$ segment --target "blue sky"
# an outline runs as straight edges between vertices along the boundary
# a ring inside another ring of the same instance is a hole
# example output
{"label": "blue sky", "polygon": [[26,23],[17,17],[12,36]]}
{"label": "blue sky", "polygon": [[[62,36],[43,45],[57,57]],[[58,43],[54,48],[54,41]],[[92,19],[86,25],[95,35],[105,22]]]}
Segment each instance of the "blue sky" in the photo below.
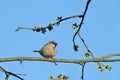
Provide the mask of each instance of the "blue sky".
{"label": "blue sky", "polygon": [[[55,22],[57,17],[57,16],[61,16],[66,17],[78,14],[82,14],[82,13],[84,9],[86,0],[70,0],[72,1],[64,0],[26,0],[1,0],[0,3],[0,37],[1,35],[0,44],[1,47],[0,52],[0,56],[1,58],[6,57],[20,57],[24,56],[35,57],[42,57],[38,54],[33,52],[33,50],[41,48],[44,44],[51,40],[55,40],[58,44],[58,50],[57,54],[54,58],[77,59],[81,59],[85,58],[83,54],[87,51],[77,36],[76,41],[77,42],[80,48],[79,52],[74,52],[73,48],[72,39],[73,36],[75,32],[76,31],[72,29],[72,24],[76,22],[77,23],[79,23],[79,19],[72,19],[61,23],[60,27],[55,27],[52,32],[47,31],[45,35],[41,33],[38,33],[26,30],[22,30],[18,32],[14,32],[17,27],[17,26],[28,27],[33,27],[38,25],[41,26],[45,27],[51,22]],[[112,53],[120,52],[120,47],[119,43],[120,39],[119,37],[120,31],[120,15],[119,17],[120,12],[119,5],[120,1],[118,0],[92,0],[85,18],[84,25],[83,25],[81,30],[81,34],[85,40],[88,46],[94,54],[95,57],[98,57]],[[49,75],[52,74],[56,76],[60,74],[66,75],[70,77],[69,80],[80,80],[81,72],[81,66],[73,64],[69,64],[59,63],[56,67],[53,63],[43,62],[36,62],[34,61],[30,62],[26,61],[21,64],[18,62],[14,62],[0,63],[1,67],[2,66],[9,71],[11,71],[15,73],[20,73],[27,74],[27,76],[21,76],[26,80],[31,80],[40,79],[49,80]],[[85,80],[97,80],[95,79],[104,80],[118,80],[119,75],[119,69],[118,71],[120,64],[118,63],[102,63],[105,64],[111,64],[113,67],[112,71],[107,71],[107,70],[102,73],[98,72],[96,63],[88,63],[85,67]],[[4,80],[4,76],[5,76],[1,71],[0,74],[1,75],[0,80]],[[11,76],[9,80],[13,80],[15,78]]]}

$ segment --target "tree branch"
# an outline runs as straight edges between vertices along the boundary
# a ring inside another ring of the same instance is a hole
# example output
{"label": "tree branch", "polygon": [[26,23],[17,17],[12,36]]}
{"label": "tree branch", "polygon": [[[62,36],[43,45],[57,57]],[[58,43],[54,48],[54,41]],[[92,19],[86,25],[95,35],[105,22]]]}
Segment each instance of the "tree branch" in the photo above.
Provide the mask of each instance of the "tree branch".
{"label": "tree branch", "polygon": [[116,56],[120,56],[120,53],[116,53],[114,54],[109,54],[105,56],[102,56],[99,58],[103,59],[112,58],[110,57]]}
{"label": "tree branch", "polygon": [[90,5],[91,0],[88,0],[86,4],[86,6],[82,17],[80,18],[82,18],[80,22],[78,30],[76,31],[73,37],[73,41],[74,47],[76,45],[75,42],[75,38],[76,36],[79,32],[82,26],[86,13],[88,9],[89,3]]}
{"label": "tree branch", "polygon": [[8,80],[9,76],[11,75],[21,80],[25,80],[19,76],[18,75],[13,73],[6,70],[0,66],[0,71],[4,72],[6,76],[5,80]]}
{"label": "tree branch", "polygon": [[0,58],[0,62],[6,62],[17,61],[21,61],[19,62],[24,61],[40,61],[51,62],[55,63],[54,62],[69,63],[72,63],[79,64],[91,62],[116,62],[120,61],[120,58],[108,59],[109,58],[116,56],[120,56],[120,53],[115,53],[117,54],[108,54],[108,55],[97,58],[91,59],[81,59],[83,60],[75,59],[58,59],[52,58],[54,59],[47,58],[49,59],[35,57],[19,57],[5,58]]}
{"label": "tree branch", "polygon": [[81,79],[84,80],[84,71],[85,63],[82,63],[82,72]]}

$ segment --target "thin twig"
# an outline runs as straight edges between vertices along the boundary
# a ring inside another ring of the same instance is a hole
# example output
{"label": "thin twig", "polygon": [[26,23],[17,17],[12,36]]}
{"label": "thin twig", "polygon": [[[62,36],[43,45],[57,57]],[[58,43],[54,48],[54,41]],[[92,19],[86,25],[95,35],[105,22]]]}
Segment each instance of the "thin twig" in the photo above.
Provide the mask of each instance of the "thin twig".
{"label": "thin twig", "polygon": [[0,66],[0,71],[4,72],[6,76],[5,79],[6,80],[8,80],[9,76],[9,75],[5,69]]}
{"label": "thin twig", "polygon": [[87,51],[91,53],[92,58],[95,58],[93,54],[90,50],[86,44],[84,40],[80,34],[80,32],[78,32],[78,35],[84,45],[87,50]]}
{"label": "thin twig", "polygon": [[102,59],[106,59],[110,58],[114,56],[120,56],[120,54],[118,53],[114,54],[109,54],[105,56],[99,57]]}
{"label": "thin twig", "polygon": [[8,74],[13,76],[21,80],[25,80],[24,79],[17,75],[11,72],[7,71]]}
{"label": "thin twig", "polygon": [[25,80],[19,76],[18,75],[11,72],[7,71],[3,68],[0,66],[0,71],[4,72],[6,75],[6,76],[5,80],[8,80],[9,76],[11,75],[21,80]]}
{"label": "thin twig", "polygon": [[84,80],[84,71],[85,63],[82,63],[82,72],[81,79]]}
{"label": "thin twig", "polygon": [[75,38],[78,33],[80,30],[82,26],[86,13],[88,9],[89,3],[90,5],[91,0],[88,0],[86,4],[86,6],[81,20],[77,31],[75,33],[73,37],[73,43],[75,46]]}
{"label": "thin twig", "polygon": [[[88,0],[87,4],[86,5],[85,12],[84,10],[83,16],[78,29],[73,37],[73,42],[75,46],[75,41],[74,40],[76,35],[78,34],[79,37],[84,45],[88,52],[90,52],[93,59],[95,58],[93,54],[89,48],[88,47],[81,35],[80,32],[80,30],[82,26],[84,19],[85,16],[88,9],[88,7],[90,3],[91,0]],[[101,63],[97,62],[99,66],[99,64]]]}
{"label": "thin twig", "polygon": [[[86,49],[87,49],[88,53],[89,51],[93,59],[95,58],[93,54],[86,44],[79,31],[78,34],[78,35]],[[97,62],[98,66],[100,63],[101,62]]]}
{"label": "thin twig", "polygon": [[[52,25],[56,25],[56,23],[60,23],[64,21],[70,19],[79,17],[77,18],[80,18],[84,16],[82,15],[72,15],[74,16],[65,17],[67,18],[62,18],[62,19],[58,21],[53,23]],[[19,27],[14,31],[16,32],[20,30],[26,29],[24,30],[30,30],[35,31],[35,27],[33,28],[27,28],[23,27]],[[45,26],[47,27],[41,28],[45,30],[49,28],[49,26]]]}

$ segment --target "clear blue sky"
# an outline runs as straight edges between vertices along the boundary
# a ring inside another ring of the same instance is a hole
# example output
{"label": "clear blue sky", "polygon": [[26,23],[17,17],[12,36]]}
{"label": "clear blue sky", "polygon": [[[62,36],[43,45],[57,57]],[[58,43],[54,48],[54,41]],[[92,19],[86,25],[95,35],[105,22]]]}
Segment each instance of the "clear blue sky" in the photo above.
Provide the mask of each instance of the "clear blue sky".
{"label": "clear blue sky", "polygon": [[[24,56],[33,57],[42,57],[38,54],[33,52],[34,49],[38,49],[42,47],[45,43],[51,40],[55,40],[58,44],[58,50],[57,54],[54,58],[76,59],[81,59],[85,58],[83,53],[87,51],[86,50],[81,42],[77,36],[76,40],[77,42],[80,47],[80,51],[75,53],[73,49],[72,38],[75,32],[72,28],[72,24],[76,22],[78,23],[80,21],[77,19],[72,19],[61,23],[60,27],[55,27],[52,32],[47,32],[44,36],[43,34],[30,31],[26,30],[22,30],[18,32],[14,32],[17,26],[28,27],[33,27],[37,25],[44,26],[42,27],[47,26],[50,22],[54,22],[56,21],[56,17],[60,15],[64,17],[72,16],[73,15],[82,13],[84,9],[86,0],[52,0],[1,0],[0,3],[0,37],[1,35],[0,42],[0,58],[13,57],[20,57]],[[120,30],[120,0],[92,0],[91,5],[90,3],[89,9],[85,18],[84,25],[82,26],[81,33],[87,44],[91,50],[94,54],[95,57],[99,57],[107,54],[112,53],[120,52],[120,43],[119,45],[120,37],[119,38]],[[69,64],[59,63],[56,67],[53,63],[41,62],[29,62],[25,61],[21,66],[19,62],[14,62],[0,63],[0,65],[9,71],[11,71],[15,73],[20,73],[27,74],[27,76],[21,76],[26,80],[41,80],[41,79],[45,80],[49,80],[49,75],[52,74],[56,76],[60,74],[66,75],[70,77],[69,80],[80,80],[81,72],[81,66],[73,64]],[[107,71],[107,70],[102,73],[98,72],[96,63],[88,63],[85,67],[85,80],[118,80],[119,76],[119,69],[120,63],[102,63],[105,64],[111,64],[113,67],[112,71]],[[0,80],[4,80],[5,76],[1,71],[0,74]],[[12,77],[11,76],[9,80],[17,80],[16,78]]]}

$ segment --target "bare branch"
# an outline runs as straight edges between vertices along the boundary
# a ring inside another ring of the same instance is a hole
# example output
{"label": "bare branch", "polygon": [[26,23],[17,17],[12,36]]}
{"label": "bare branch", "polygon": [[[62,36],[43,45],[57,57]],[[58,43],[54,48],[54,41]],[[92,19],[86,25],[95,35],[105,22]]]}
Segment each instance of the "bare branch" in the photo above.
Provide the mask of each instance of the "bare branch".
{"label": "bare branch", "polygon": [[89,3],[90,5],[91,0],[88,0],[86,4],[86,6],[81,20],[79,26],[78,30],[76,31],[73,37],[73,44],[76,45],[75,42],[75,38],[78,33],[80,30],[82,26],[86,13],[88,9]]}
{"label": "bare branch", "polygon": [[[93,59],[95,58],[92,52],[91,51],[88,47],[81,35],[79,31],[78,34],[78,35],[83,44],[87,50],[91,55]],[[100,63],[101,62],[97,62],[98,66]]]}
{"label": "bare branch", "polygon": [[6,70],[0,66],[0,71],[4,72],[6,76],[5,80],[8,80],[9,76],[11,75],[21,80],[25,80],[19,76],[18,75],[13,73]]}
{"label": "bare branch", "polygon": [[84,80],[84,71],[85,63],[82,63],[82,74],[81,79]]}
{"label": "bare branch", "polygon": [[73,63],[78,64],[92,62],[116,62],[120,61],[120,58],[115,58],[117,59],[113,58],[115,59],[107,59],[112,57],[115,56],[120,56],[120,53],[116,53],[118,54],[110,54],[105,56],[99,57],[101,58],[87,59],[81,59],[83,60],[75,59],[54,59],[56,58],[51,59],[47,58],[49,59],[35,57],[19,57],[5,58],[0,58],[0,62],[5,62],[18,61],[22,61],[20,60],[25,61],[40,61],[51,62],[55,62],[68,63]]}
{"label": "bare branch", "polygon": [[120,54],[118,53],[114,53],[116,54],[109,54],[105,56],[100,57],[101,59],[105,59],[110,58],[114,56],[120,56]]}
{"label": "bare branch", "polygon": [[[28,28],[22,27],[21,26],[17,27],[18,28],[14,31],[16,32],[20,30],[30,30],[38,32],[40,32],[40,31],[45,34],[47,28],[49,31],[50,26],[49,28],[49,25],[45,27],[41,27],[41,29],[39,30],[35,28],[36,26],[32,28]],[[60,24],[62,22],[69,19],[75,18],[79,17],[77,18],[82,18],[84,16],[82,15],[72,15],[74,16],[70,16],[62,19],[56,22],[52,23],[52,25],[56,25],[56,23]],[[40,27],[40,26],[39,25],[39,27]]]}

